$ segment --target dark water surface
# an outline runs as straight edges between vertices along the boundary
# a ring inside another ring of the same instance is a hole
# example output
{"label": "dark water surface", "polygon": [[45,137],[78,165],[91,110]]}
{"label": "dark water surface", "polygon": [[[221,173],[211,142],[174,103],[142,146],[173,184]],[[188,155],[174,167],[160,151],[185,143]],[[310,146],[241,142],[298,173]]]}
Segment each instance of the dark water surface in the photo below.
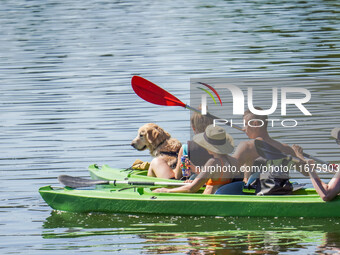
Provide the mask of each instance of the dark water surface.
{"label": "dark water surface", "polygon": [[[140,75],[160,85],[185,102],[189,102],[190,78],[211,77],[248,77],[265,78],[296,77],[324,79],[326,82],[307,87],[314,96],[308,106],[314,116],[303,121],[301,126],[293,130],[276,129],[270,130],[274,137],[290,144],[299,143],[306,151],[329,161],[338,161],[340,150],[330,137],[329,132],[335,126],[340,126],[339,84],[340,42],[339,1],[321,0],[299,1],[201,1],[197,0],[179,1],[63,1],[49,0],[43,1],[5,0],[0,3],[0,130],[1,145],[0,168],[0,254],[30,254],[99,253],[140,254],[179,253],[200,254],[210,253],[223,254],[259,253],[266,254],[316,254],[340,248],[340,229],[338,219],[305,219],[203,218],[130,215],[80,214],[53,212],[38,195],[38,187],[58,183],[56,177],[61,174],[88,176],[87,166],[94,163],[123,167],[130,166],[136,158],[151,160],[147,152],[136,152],[129,145],[140,125],[149,122],[155,122],[166,128],[173,136],[184,142],[189,138],[189,112],[176,107],[160,107],[147,103],[134,94],[130,85],[132,75]],[[232,130],[236,143],[245,139],[244,135]]]}

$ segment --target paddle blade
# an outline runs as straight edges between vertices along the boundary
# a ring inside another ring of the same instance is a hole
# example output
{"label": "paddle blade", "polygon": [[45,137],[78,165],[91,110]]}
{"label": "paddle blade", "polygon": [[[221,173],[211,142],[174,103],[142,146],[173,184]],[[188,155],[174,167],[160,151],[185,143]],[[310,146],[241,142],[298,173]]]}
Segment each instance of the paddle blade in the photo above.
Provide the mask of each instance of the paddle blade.
{"label": "paddle blade", "polygon": [[133,76],[131,82],[132,87],[136,94],[140,97],[146,101],[157,105],[170,106],[177,106],[186,107],[186,105],[177,98],[168,92],[161,88],[155,84],[139,76]]}
{"label": "paddle blade", "polygon": [[288,156],[284,154],[280,151],[271,145],[263,141],[259,140],[255,140],[255,145],[257,153],[262,157],[269,160],[273,160],[285,158]]}
{"label": "paddle blade", "polygon": [[98,185],[109,184],[109,181],[101,180],[91,180],[78,177],[75,177],[67,175],[60,175],[58,178],[59,182],[64,185],[72,188],[89,187],[89,186]]}

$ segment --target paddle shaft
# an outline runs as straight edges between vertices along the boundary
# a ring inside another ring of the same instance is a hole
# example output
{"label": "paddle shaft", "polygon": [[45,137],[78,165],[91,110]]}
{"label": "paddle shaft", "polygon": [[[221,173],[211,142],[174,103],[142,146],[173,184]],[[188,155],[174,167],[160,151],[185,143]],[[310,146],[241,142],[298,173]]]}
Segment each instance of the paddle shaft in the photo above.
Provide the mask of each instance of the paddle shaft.
{"label": "paddle shaft", "polygon": [[329,162],[322,160],[309,154],[305,153],[303,153],[303,155],[304,157],[312,159],[323,164],[327,165],[331,164]]}
{"label": "paddle shaft", "polygon": [[66,186],[73,188],[87,187],[95,185],[111,185],[115,186],[118,184],[124,184],[134,186],[182,186],[187,185],[190,183],[178,182],[180,183],[174,182],[159,182],[137,181],[128,181],[110,180],[112,181],[104,180],[97,180],[87,179],[79,177],[75,177],[67,175],[60,175],[58,178],[59,182]]}
{"label": "paddle shaft", "polygon": [[122,184],[132,185],[149,186],[184,186],[189,184],[191,183],[186,183],[166,182],[156,182],[138,181],[121,181],[115,180],[113,181],[109,181],[110,186],[111,185]]}
{"label": "paddle shaft", "polygon": [[[301,163],[302,160],[299,159],[290,155],[285,154],[265,141],[259,140],[255,140],[255,147],[257,151],[258,154],[263,158],[270,160],[285,159],[289,161],[292,161],[296,163]],[[331,175],[329,174],[333,173],[334,174],[330,168],[331,172],[323,172],[322,179],[331,179]],[[305,178],[307,177],[292,177],[292,179],[300,179]],[[304,170],[310,170],[309,166],[308,169],[304,168]],[[314,169],[315,165],[311,168]],[[300,166],[297,167],[301,170]],[[297,168],[294,170],[298,170]],[[326,166],[331,166],[329,165],[328,165]]]}
{"label": "paddle shaft", "polygon": [[[295,163],[300,163],[301,161],[302,160],[296,157],[284,155],[285,156],[281,159],[285,159],[289,161],[293,161]],[[328,175],[332,173],[333,174],[332,172],[325,172],[323,176],[319,178],[326,179],[330,179],[333,177],[330,175]],[[300,177],[302,176],[296,176],[298,177],[294,176],[296,177],[292,177],[292,179],[306,179],[306,176]],[[329,165],[329,164],[330,163],[326,164]],[[321,161],[320,163],[322,163]]]}

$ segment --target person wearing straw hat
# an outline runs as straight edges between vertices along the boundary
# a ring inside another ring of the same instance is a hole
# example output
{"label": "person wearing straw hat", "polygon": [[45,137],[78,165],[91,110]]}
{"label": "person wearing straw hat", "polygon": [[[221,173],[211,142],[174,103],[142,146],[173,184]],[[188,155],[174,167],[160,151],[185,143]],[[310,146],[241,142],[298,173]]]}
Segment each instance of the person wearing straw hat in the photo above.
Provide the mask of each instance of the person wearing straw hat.
{"label": "person wearing straw hat", "polygon": [[[315,171],[309,171],[308,173],[310,177],[312,183],[315,189],[320,196],[324,201],[330,201],[336,197],[340,192],[340,178],[339,165],[333,165],[333,167],[336,172],[336,173],[332,179],[330,180],[328,184],[324,183],[320,178]],[[331,136],[335,138],[338,145],[339,143],[340,146],[340,128],[334,128],[331,132]],[[293,148],[297,155],[298,153],[301,158],[303,151],[301,147],[297,145],[293,145]],[[316,163],[315,162],[314,160],[308,160],[307,163],[311,165]],[[312,170],[312,167],[308,168]]]}
{"label": "person wearing straw hat", "polygon": [[234,149],[234,145],[233,138],[228,134],[227,134],[223,128],[219,126],[209,125],[203,133],[198,134],[193,137],[193,141],[207,150],[213,157],[207,161],[205,165],[200,169],[198,175],[193,182],[185,186],[170,189],[168,188],[160,188],[153,191],[155,192],[178,193],[192,193],[197,192],[206,183],[206,187],[203,194],[214,194],[217,190],[220,187],[231,182],[233,177],[233,172],[238,170],[237,160],[229,155]]}

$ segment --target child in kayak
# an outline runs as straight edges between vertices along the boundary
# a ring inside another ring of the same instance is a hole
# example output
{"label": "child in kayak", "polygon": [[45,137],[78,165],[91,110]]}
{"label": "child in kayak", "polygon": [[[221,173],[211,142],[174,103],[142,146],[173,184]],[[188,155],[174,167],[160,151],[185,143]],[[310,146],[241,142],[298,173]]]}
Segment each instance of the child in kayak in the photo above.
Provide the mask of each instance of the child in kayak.
{"label": "child in kayak", "polygon": [[[181,159],[183,155],[187,155],[190,161],[190,167],[192,172],[194,172],[196,166],[203,166],[212,156],[203,148],[197,144],[193,141],[188,141],[188,144],[183,144],[178,154],[177,166],[173,169],[166,164],[161,158],[154,158],[151,162],[148,172],[148,176],[163,178],[168,178],[169,175],[173,179],[182,179]],[[209,115],[204,115],[194,112],[191,118],[191,125],[194,133],[196,134],[203,133],[208,125],[213,124],[213,118]]]}
{"label": "child in kayak", "polygon": [[231,182],[233,177],[233,172],[238,170],[237,160],[228,154],[232,152],[234,148],[234,143],[232,137],[228,134],[225,131],[222,127],[210,125],[206,129],[204,133],[198,134],[193,137],[193,141],[207,150],[212,156],[200,170],[200,172],[193,182],[185,186],[170,189],[168,188],[161,188],[154,190],[154,192],[177,193],[195,193],[205,184],[207,184],[203,194],[214,194],[217,190],[220,187]]}
{"label": "child in kayak", "polygon": [[[308,171],[310,178],[315,189],[320,196],[324,201],[330,201],[336,197],[340,192],[340,169],[335,169],[333,170],[337,170],[337,172],[334,177],[330,180],[328,184],[327,184],[320,180],[320,178],[315,171]],[[336,128],[332,130],[331,135],[335,138],[337,143],[340,145],[340,128]],[[294,144],[293,149],[295,150],[296,154],[302,157],[303,151],[301,147]],[[314,160],[307,160],[308,164],[315,164]],[[308,168],[311,169],[312,167]]]}

